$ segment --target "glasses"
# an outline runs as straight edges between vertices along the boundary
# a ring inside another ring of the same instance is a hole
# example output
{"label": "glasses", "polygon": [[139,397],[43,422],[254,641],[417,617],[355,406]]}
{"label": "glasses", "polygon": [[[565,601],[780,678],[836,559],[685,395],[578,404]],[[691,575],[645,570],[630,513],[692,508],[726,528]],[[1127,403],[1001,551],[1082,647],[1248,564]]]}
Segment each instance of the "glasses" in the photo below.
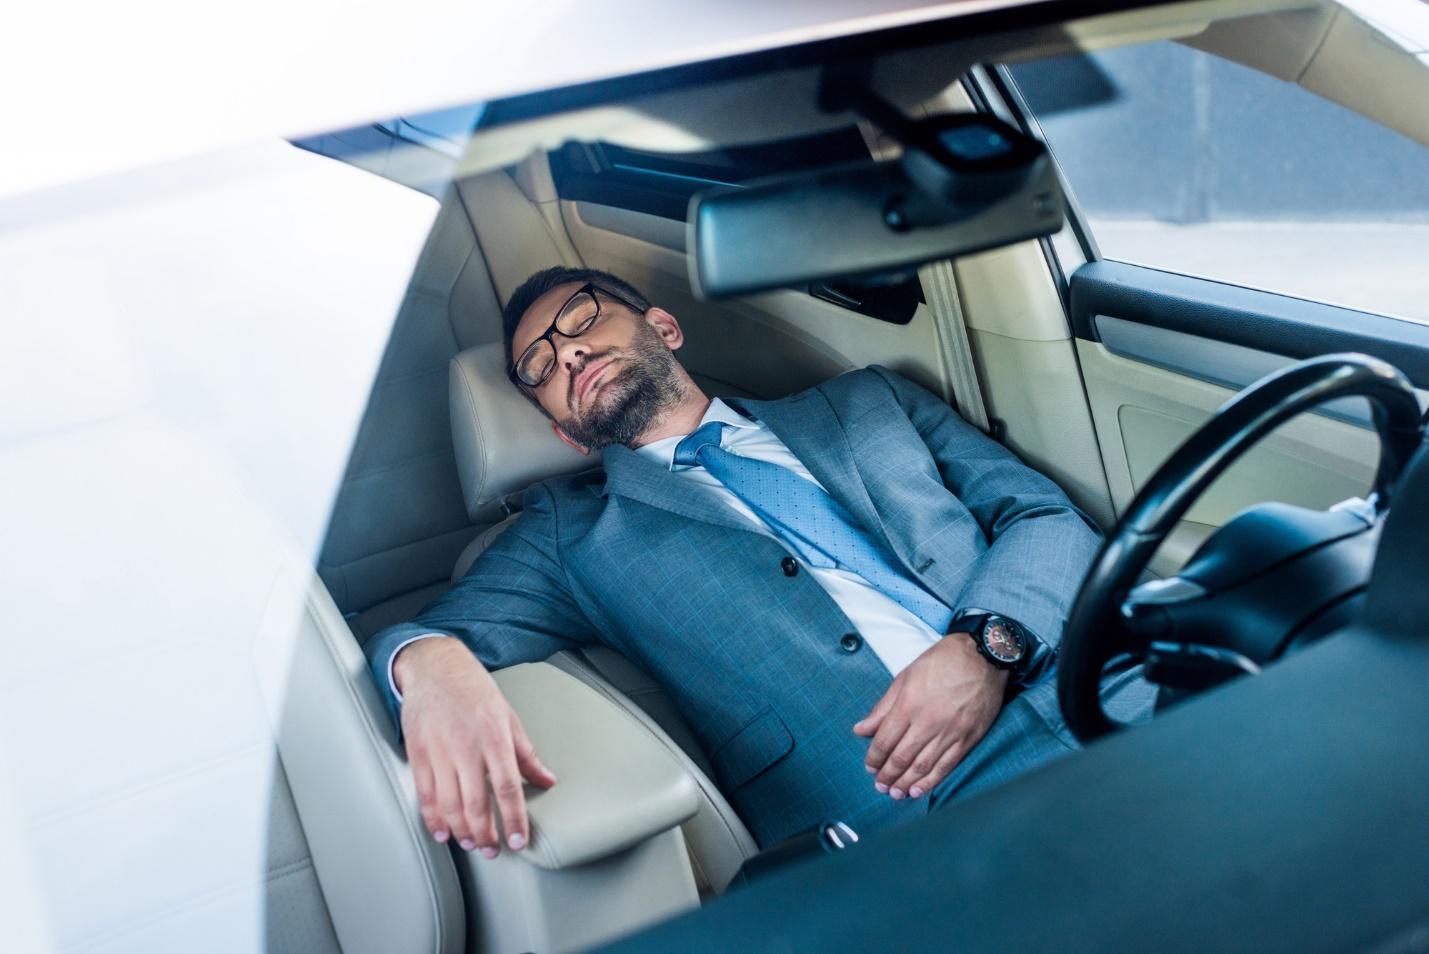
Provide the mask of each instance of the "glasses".
{"label": "glasses", "polygon": [[603,318],[599,296],[606,297],[639,313],[645,311],[633,303],[592,283],[587,283],[569,298],[546,331],[523,351],[512,367],[509,376],[515,384],[532,389],[538,388],[550,378],[558,365],[556,347],[551,336],[558,334],[571,339],[582,335]]}

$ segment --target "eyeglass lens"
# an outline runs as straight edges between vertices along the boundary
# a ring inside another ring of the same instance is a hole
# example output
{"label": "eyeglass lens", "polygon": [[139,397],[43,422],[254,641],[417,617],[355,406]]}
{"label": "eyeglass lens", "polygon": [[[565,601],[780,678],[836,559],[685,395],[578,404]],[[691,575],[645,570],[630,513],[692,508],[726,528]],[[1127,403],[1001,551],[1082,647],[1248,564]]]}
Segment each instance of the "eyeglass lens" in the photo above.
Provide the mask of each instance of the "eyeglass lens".
{"label": "eyeglass lens", "polygon": [[[576,337],[588,330],[599,315],[599,306],[591,292],[581,292],[573,297],[563,308],[553,323],[554,330],[565,337]],[[556,351],[549,334],[531,345],[522,355],[517,365],[518,376],[528,387],[537,387],[551,374],[556,362]]]}

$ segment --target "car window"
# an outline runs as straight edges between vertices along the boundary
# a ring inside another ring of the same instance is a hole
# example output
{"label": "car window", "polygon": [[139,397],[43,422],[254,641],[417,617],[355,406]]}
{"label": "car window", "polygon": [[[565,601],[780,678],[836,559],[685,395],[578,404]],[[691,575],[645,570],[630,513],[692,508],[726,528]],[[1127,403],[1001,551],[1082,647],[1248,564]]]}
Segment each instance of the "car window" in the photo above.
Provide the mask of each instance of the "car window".
{"label": "car window", "polygon": [[1429,296],[1424,295],[1423,264],[1429,260],[1429,148],[1291,84],[1176,43],[1160,43],[1027,63],[1009,69],[1026,105],[1039,123],[1101,257],[1422,321],[1429,322]]}

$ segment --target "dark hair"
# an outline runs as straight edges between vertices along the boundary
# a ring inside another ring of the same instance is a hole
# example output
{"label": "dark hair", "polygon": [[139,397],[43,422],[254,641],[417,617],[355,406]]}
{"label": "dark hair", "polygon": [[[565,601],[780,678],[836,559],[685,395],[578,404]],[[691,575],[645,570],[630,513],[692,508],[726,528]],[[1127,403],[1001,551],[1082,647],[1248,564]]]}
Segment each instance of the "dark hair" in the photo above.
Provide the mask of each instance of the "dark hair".
{"label": "dark hair", "polygon": [[592,283],[623,298],[643,312],[651,307],[650,301],[638,290],[621,278],[601,270],[558,266],[537,272],[524,281],[514,292],[503,311],[503,339],[508,373],[514,369],[513,343],[515,330],[528,309],[541,297],[552,289],[565,284]]}

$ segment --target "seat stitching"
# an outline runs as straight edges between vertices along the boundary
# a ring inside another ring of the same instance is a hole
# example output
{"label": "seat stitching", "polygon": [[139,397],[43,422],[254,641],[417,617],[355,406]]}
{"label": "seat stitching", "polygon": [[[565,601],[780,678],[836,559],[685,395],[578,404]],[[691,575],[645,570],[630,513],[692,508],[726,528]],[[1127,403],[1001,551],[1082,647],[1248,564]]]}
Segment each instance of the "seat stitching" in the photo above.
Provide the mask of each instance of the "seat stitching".
{"label": "seat stitching", "polygon": [[310,853],[301,859],[269,870],[263,879],[264,883],[269,883],[286,877],[302,869],[314,867]]}

